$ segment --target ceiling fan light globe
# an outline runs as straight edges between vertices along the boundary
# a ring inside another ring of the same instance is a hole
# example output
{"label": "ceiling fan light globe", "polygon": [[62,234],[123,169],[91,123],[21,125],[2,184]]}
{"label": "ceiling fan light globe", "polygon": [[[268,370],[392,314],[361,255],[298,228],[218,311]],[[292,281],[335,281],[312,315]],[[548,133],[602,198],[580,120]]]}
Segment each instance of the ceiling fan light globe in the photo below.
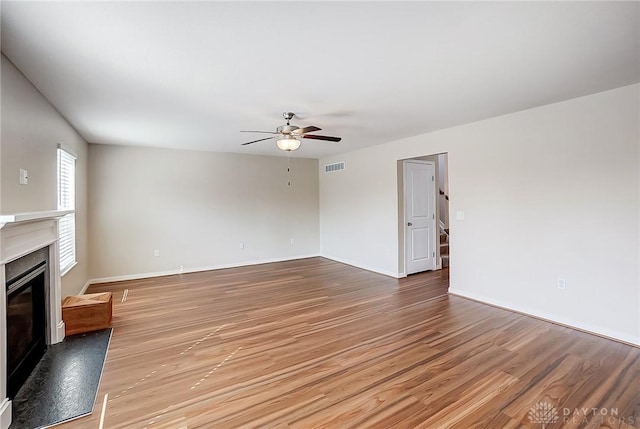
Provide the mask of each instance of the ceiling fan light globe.
{"label": "ceiling fan light globe", "polygon": [[283,138],[278,139],[276,142],[277,147],[282,150],[288,152],[296,150],[301,146],[301,141],[291,136],[283,136]]}

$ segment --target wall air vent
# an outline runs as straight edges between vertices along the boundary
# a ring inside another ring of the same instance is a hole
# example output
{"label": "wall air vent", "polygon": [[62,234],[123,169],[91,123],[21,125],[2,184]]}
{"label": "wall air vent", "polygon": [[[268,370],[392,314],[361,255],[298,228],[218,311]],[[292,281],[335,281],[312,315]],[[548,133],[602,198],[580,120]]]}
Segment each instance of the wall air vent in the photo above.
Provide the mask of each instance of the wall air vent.
{"label": "wall air vent", "polygon": [[345,162],[343,161],[344,162],[339,162],[331,164],[325,164],[324,169],[325,173],[330,173],[340,171],[345,169]]}

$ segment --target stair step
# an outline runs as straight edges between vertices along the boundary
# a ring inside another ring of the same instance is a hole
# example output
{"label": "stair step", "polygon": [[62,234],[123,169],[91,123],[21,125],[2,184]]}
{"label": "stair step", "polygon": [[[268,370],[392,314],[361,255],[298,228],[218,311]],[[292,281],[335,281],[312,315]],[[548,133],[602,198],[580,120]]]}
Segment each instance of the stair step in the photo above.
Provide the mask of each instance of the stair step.
{"label": "stair step", "polygon": [[447,243],[448,241],[448,235],[441,233],[439,239],[440,237],[440,243]]}
{"label": "stair step", "polygon": [[446,268],[449,267],[449,255],[441,255],[442,267],[442,268]]}
{"label": "stair step", "polygon": [[449,253],[449,244],[441,244],[440,247],[440,255],[448,255]]}

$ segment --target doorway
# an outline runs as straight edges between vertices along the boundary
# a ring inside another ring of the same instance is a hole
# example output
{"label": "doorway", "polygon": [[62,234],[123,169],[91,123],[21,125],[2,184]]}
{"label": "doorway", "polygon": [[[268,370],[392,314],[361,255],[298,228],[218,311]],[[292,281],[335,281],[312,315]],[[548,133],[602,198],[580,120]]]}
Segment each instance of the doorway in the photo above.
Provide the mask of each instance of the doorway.
{"label": "doorway", "polygon": [[404,164],[404,208],[405,220],[404,224],[405,250],[405,266],[407,275],[428,270],[434,270],[436,266],[436,206],[435,165],[433,161],[407,160]]}
{"label": "doorway", "polygon": [[[449,197],[448,174],[448,153],[441,153],[397,161],[398,169],[398,272],[401,277],[422,271],[435,270],[449,267]],[[409,189],[416,183],[427,190],[416,195],[411,195],[414,190]],[[430,216],[431,220],[426,230],[422,228],[420,222],[428,221]],[[409,218],[415,216],[419,219],[418,224]],[[416,174],[411,171],[415,168],[423,172]],[[432,165],[432,170],[424,165]],[[417,164],[423,166],[413,167]]]}

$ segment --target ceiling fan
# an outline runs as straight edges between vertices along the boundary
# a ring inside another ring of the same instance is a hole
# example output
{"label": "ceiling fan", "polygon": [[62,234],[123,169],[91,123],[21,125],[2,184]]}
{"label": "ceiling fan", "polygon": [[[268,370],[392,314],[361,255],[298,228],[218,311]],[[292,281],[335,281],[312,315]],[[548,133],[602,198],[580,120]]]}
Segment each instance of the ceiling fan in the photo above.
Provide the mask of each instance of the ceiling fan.
{"label": "ceiling fan", "polygon": [[255,140],[241,144],[246,145],[275,138],[277,147],[282,150],[288,152],[293,151],[299,148],[301,143],[300,138],[320,140],[335,142],[340,142],[342,138],[320,135],[308,134],[322,129],[315,126],[309,126],[302,128],[290,124],[290,120],[296,115],[291,112],[284,112],[283,116],[286,121],[286,125],[278,126],[275,132],[265,131],[242,131],[240,132],[273,134],[275,136]]}

